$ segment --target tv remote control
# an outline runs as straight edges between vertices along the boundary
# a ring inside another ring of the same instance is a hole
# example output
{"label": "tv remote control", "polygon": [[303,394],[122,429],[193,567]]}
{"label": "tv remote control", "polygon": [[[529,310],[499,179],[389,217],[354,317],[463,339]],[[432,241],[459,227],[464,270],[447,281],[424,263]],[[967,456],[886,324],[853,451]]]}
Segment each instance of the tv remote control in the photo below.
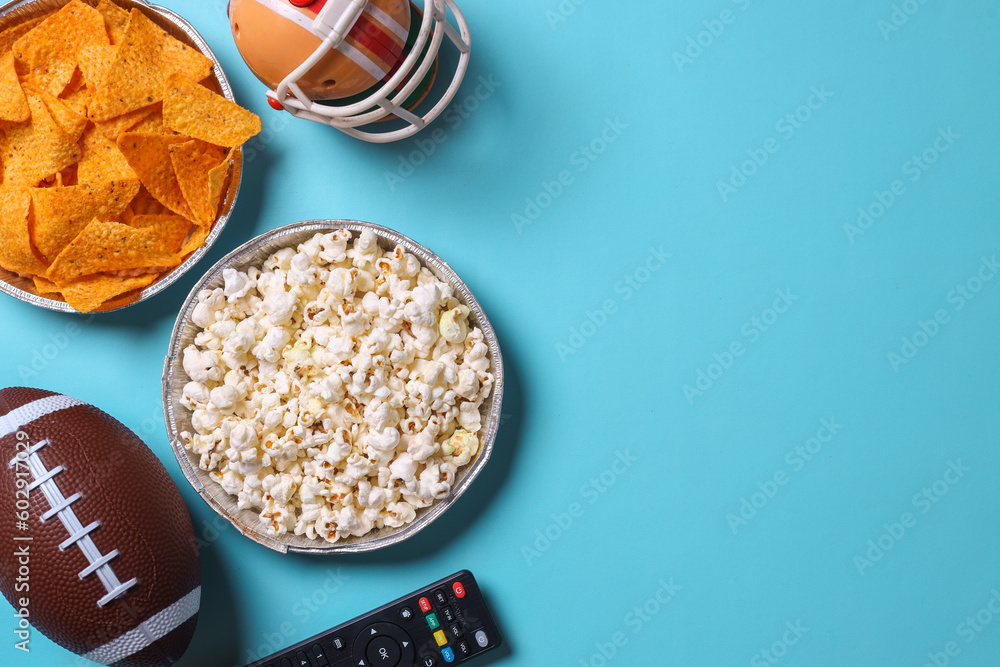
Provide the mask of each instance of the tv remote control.
{"label": "tv remote control", "polygon": [[466,569],[265,658],[252,663],[246,667],[433,667],[450,664],[460,664],[501,644],[502,639],[473,575]]}

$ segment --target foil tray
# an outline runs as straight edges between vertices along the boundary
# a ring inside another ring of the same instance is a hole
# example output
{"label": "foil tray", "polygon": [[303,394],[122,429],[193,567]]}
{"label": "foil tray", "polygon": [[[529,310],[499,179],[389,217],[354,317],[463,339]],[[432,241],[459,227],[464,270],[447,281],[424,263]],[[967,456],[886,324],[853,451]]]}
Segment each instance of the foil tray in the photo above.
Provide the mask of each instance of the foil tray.
{"label": "foil tray", "polygon": [[[120,309],[144,301],[169,287],[203,257],[221,234],[233,210],[242,178],[243,158],[242,147],[234,151],[234,162],[220,201],[220,214],[205,243],[182,263],[141,291],[122,295],[103,304],[98,311],[105,312]],[[213,77],[203,82],[235,104],[235,97],[218,59],[202,36],[186,21],[171,10],[140,0],[114,0],[116,4],[128,11],[136,7],[174,38],[197,49],[213,62]],[[31,279],[24,278],[0,268],[0,291],[28,303],[52,310],[73,313],[79,312],[63,301],[42,297],[37,292]],[[17,0],[0,5],[0,31],[64,6],[69,0]]]}
{"label": "foil tray", "polygon": [[[213,266],[192,289],[181,309],[173,330],[163,372],[162,387],[163,408],[170,444],[185,476],[195,490],[213,510],[232,524],[241,534],[266,547],[281,553],[294,552],[314,554],[361,553],[395,545],[415,535],[438,518],[465,492],[487,463],[499,428],[504,382],[503,363],[497,338],[491,324],[470,290],[450,266],[434,253],[405,236],[382,226],[364,222],[343,220],[314,220],[296,223],[267,232],[236,249]],[[470,308],[470,325],[479,327],[483,332],[495,378],[493,390],[482,406],[483,426],[479,433],[482,445],[474,460],[458,471],[451,495],[425,508],[417,509],[415,520],[404,527],[376,529],[362,537],[350,537],[333,544],[292,534],[274,538],[260,531],[258,513],[250,510],[238,510],[236,497],[225,492],[219,484],[197,466],[197,460],[185,450],[179,439],[179,432],[191,430],[190,413],[180,402],[187,377],[182,365],[182,350],[193,342],[199,328],[190,321],[200,291],[223,286],[223,270],[229,268],[244,270],[252,265],[260,266],[273,253],[282,248],[297,246],[319,232],[327,233],[338,229],[346,229],[356,233],[368,228],[374,232],[383,250],[390,251],[398,245],[414,255],[441,280],[451,285],[458,300]]]}

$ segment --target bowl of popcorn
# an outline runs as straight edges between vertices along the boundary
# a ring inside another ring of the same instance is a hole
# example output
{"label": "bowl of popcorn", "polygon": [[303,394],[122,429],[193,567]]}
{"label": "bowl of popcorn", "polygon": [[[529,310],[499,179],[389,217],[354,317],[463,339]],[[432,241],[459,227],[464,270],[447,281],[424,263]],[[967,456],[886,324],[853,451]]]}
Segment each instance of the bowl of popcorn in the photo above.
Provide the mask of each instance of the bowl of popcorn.
{"label": "bowl of popcorn", "polygon": [[356,553],[394,545],[412,536],[434,521],[467,489],[488,461],[499,425],[503,387],[503,363],[494,330],[467,286],[441,258],[412,240],[385,227],[359,221],[324,220],[295,223],[257,237],[222,259],[195,285],[180,312],[173,331],[163,377],[163,406],[172,448],[188,481],[211,507],[252,540],[279,552]]}

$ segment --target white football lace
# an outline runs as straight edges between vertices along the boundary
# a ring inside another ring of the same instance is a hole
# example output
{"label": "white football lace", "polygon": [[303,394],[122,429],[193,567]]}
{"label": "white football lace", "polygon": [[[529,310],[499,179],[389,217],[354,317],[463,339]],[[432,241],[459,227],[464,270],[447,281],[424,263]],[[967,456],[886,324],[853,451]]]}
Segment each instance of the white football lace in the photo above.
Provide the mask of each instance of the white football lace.
{"label": "white football lace", "polygon": [[102,608],[138,583],[137,577],[122,584],[108,562],[120,554],[116,549],[105,555],[101,554],[89,534],[101,526],[101,521],[95,521],[84,527],[72,509],[72,505],[83,497],[82,493],[76,493],[68,498],[64,497],[54,479],[59,474],[65,471],[65,466],[59,465],[51,470],[47,470],[38,453],[40,449],[49,444],[49,440],[42,440],[10,461],[9,467],[13,468],[19,461],[27,463],[34,480],[26,487],[29,491],[39,488],[51,507],[40,519],[44,522],[57,515],[69,534],[68,538],[58,546],[60,550],[65,550],[75,545],[79,547],[87,559],[90,565],[78,574],[81,580],[95,572],[108,593],[96,602]]}

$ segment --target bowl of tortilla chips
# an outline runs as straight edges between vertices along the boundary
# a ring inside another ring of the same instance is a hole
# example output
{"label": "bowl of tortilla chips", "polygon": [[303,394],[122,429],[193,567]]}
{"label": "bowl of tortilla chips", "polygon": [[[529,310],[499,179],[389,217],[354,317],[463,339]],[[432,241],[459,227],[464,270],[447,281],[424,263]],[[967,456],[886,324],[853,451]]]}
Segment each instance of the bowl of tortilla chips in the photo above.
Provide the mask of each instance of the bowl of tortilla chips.
{"label": "bowl of tortilla chips", "polygon": [[0,6],[0,239],[0,290],[34,305],[66,312],[112,311],[142,301],[165,289],[200,259],[219,236],[233,209],[242,174],[242,144],[261,131],[260,118],[237,105],[221,66],[205,41],[188,23],[169,10],[138,0],[24,0]]}

